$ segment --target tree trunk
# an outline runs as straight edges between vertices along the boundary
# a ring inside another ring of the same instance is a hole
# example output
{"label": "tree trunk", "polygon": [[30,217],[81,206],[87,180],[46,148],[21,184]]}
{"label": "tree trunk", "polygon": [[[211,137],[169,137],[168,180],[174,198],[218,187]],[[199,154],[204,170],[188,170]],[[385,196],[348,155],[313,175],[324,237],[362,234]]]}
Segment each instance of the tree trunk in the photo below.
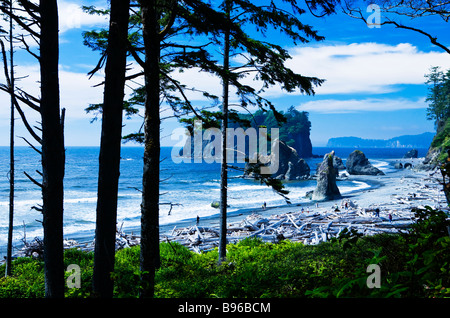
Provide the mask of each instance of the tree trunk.
{"label": "tree trunk", "polygon": [[[226,257],[227,231],[227,137],[228,115],[229,93],[229,83],[228,74],[230,66],[229,64],[230,46],[230,31],[226,29],[224,37],[224,75],[222,79],[223,90],[222,119],[222,125],[221,129],[222,133],[222,153],[221,170],[220,193],[220,222],[219,255],[219,263],[224,262]],[[226,13],[229,18],[230,12],[230,3],[226,0]]]}
{"label": "tree trunk", "polygon": [[63,185],[65,156],[64,141],[60,111],[58,63],[59,55],[58,22],[57,0],[40,0],[41,28],[40,49],[41,97],[42,143],[42,164],[43,182],[42,186],[43,208],[44,252],[45,293],[46,297],[64,297],[63,231]]}
{"label": "tree trunk", "polygon": [[[9,17],[10,27],[9,33],[10,49],[10,92],[11,96],[10,133],[10,161],[9,182],[10,186],[9,203],[9,226],[8,231],[7,252],[5,273],[6,277],[11,275],[12,258],[12,247],[14,215],[14,202],[15,180],[14,143],[14,138],[15,122],[14,118],[15,114],[14,97],[14,68],[13,33],[13,21],[12,17]],[[12,0],[10,3],[10,12],[12,12]]]}
{"label": "tree trunk", "polygon": [[153,297],[154,291],[154,284],[155,270],[160,266],[159,235],[159,179],[160,173],[159,169],[160,159],[160,127],[159,96],[160,92],[159,73],[160,48],[158,14],[156,7],[156,0],[141,0],[143,36],[145,51],[145,90],[146,94],[145,105],[145,121],[144,126],[145,142],[143,176],[143,181],[141,211],[141,243],[140,268],[142,272],[141,279],[142,287],[140,297]]}
{"label": "tree trunk", "polygon": [[96,295],[104,298],[113,296],[113,282],[111,278],[111,273],[114,269],[118,189],[120,170],[120,155],[121,151],[123,104],[126,67],[127,42],[129,13],[129,0],[111,0],[110,22],[105,77],[104,98],[102,116],[102,129],[99,162],[98,191],[95,246],[93,281],[93,290]]}

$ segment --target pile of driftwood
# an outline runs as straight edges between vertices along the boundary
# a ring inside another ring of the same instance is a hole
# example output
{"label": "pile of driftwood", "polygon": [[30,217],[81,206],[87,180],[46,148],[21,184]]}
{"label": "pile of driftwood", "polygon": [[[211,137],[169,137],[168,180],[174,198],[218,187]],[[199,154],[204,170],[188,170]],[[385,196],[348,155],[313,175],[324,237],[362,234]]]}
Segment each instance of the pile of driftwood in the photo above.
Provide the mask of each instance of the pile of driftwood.
{"label": "pile of driftwood", "polygon": [[[383,232],[397,232],[406,227],[413,221],[413,215],[410,211],[385,210],[375,207],[363,209],[359,208],[352,202],[348,202],[345,208],[336,207],[329,211],[323,210],[314,212],[302,211],[264,217],[256,213],[249,215],[240,222],[227,225],[227,242],[233,243],[249,237],[257,237],[269,242],[278,242],[285,239],[310,244],[317,244],[338,236],[345,229],[354,229],[365,235],[371,235]],[[212,227],[194,226],[177,229],[176,227],[164,237],[171,242],[177,242],[199,253],[210,250],[218,246],[219,238],[219,230]],[[390,221],[389,214],[393,217]]]}
{"label": "pile of driftwood", "polygon": [[[414,214],[410,207],[422,207],[428,202],[432,202],[436,205],[445,206],[445,198],[433,182],[425,183],[415,183],[408,182],[407,186],[412,191],[406,195],[391,194],[391,201],[381,206],[374,205],[367,208],[361,208],[353,201],[345,199],[340,204],[328,209],[292,207],[297,211],[278,215],[264,216],[258,213],[254,213],[235,223],[228,224],[227,231],[227,243],[235,243],[245,238],[256,237],[260,238],[267,242],[277,242],[287,239],[305,244],[317,244],[338,236],[345,229],[355,229],[366,236],[384,232],[397,232],[408,227],[413,222]],[[161,235],[161,241],[177,242],[198,253],[211,250],[219,245],[219,228],[194,225],[189,227],[179,228],[175,227],[170,231]],[[38,237],[30,242],[23,240],[24,246],[13,256],[18,257],[26,256],[41,257],[43,253],[43,243]],[[116,250],[122,249],[140,244],[140,237],[136,235],[123,233],[121,225],[116,234]],[[94,250],[95,241],[80,242],[73,240],[64,240],[64,248],[75,248],[89,252]],[[401,180],[399,186],[405,181]]]}
{"label": "pile of driftwood", "polygon": [[[442,186],[430,179],[424,179],[425,183],[415,182],[408,182],[407,185],[410,191],[405,195],[392,194],[391,199],[392,197],[391,204],[403,204],[410,207],[423,207],[424,205],[428,205],[436,207],[443,208],[447,206],[445,195],[442,190]],[[401,179],[399,184],[403,184],[405,180]]]}
{"label": "pile of driftwood", "polygon": [[[42,258],[43,256],[44,247],[42,239],[35,237],[31,242],[27,242],[26,239],[22,239],[23,245],[14,255],[13,258],[23,257],[27,257]],[[121,228],[116,231],[116,241],[115,246],[116,250],[131,247],[140,244],[140,237],[132,233],[127,235]],[[80,242],[75,240],[69,239],[65,239],[63,242],[64,249],[76,248],[83,251],[90,252],[94,251],[95,245],[95,240],[91,240],[84,242]]]}

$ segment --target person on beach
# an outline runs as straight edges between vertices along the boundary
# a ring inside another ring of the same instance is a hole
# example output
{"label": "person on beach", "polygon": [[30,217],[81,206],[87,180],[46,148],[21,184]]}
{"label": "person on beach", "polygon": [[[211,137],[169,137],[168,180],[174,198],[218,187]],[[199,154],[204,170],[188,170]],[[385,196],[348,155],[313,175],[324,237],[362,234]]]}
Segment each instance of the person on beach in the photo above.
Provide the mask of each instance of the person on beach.
{"label": "person on beach", "polygon": [[199,224],[200,219],[198,215],[197,214],[196,223],[197,227]]}
{"label": "person on beach", "polygon": [[262,208],[265,210],[266,208],[266,202],[264,201]]}
{"label": "person on beach", "polygon": [[389,222],[392,223],[392,215],[393,214],[389,213],[388,218],[389,218]]}
{"label": "person on beach", "polygon": [[377,208],[376,207],[375,212],[376,217],[379,217],[380,215],[380,210],[381,209]]}

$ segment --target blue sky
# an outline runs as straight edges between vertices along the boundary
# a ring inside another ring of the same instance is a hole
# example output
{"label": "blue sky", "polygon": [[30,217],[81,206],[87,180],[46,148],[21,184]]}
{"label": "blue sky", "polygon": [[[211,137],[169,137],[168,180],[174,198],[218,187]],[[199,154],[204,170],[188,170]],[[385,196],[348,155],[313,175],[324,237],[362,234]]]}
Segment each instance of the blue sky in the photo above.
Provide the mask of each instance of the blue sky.
{"label": "blue sky", "polygon": [[[450,55],[432,45],[426,37],[416,33],[387,26],[379,28],[369,28],[361,21],[353,19],[341,13],[325,18],[316,18],[307,13],[303,19],[327,38],[321,42],[313,42],[296,46],[274,32],[268,32],[268,39],[272,42],[276,38],[280,45],[289,50],[292,57],[288,65],[295,71],[302,74],[326,79],[325,85],[316,89],[316,96],[306,96],[299,93],[287,94],[277,87],[273,87],[265,93],[281,111],[291,106],[309,112],[312,125],[311,136],[313,146],[324,146],[330,137],[353,136],[376,139],[386,139],[405,134],[418,134],[434,130],[433,122],[426,120],[426,91],[424,75],[431,66],[440,66],[445,70],[450,68]],[[105,6],[106,1],[79,1],[65,0],[60,2],[60,73],[62,106],[66,108],[66,146],[98,146],[100,142],[100,121],[91,123],[92,115],[84,113],[84,109],[91,103],[102,102],[102,88],[93,86],[102,81],[102,72],[89,80],[86,74],[97,64],[98,54],[83,46],[81,31],[108,25],[104,18],[83,14],[79,8],[80,4],[94,4],[98,6]],[[22,88],[38,94],[39,67],[35,61],[19,51],[16,58],[17,76],[29,75],[17,84]],[[193,69],[177,75],[182,82],[220,95],[220,80]],[[9,135],[9,97],[1,92],[0,100],[0,145],[8,145]],[[446,30],[446,23],[437,18],[416,21],[422,27],[435,33],[443,43],[450,43],[450,36]],[[163,121],[162,146],[169,146],[177,142],[169,140],[172,130],[181,126],[174,118]],[[136,131],[142,122],[140,117],[125,120],[124,134]],[[190,97],[195,105],[205,105],[202,95],[191,93]],[[17,136],[29,136],[18,119]],[[31,122],[38,121],[38,115],[26,110]],[[17,144],[25,145],[18,137]],[[162,116],[170,115],[167,110]],[[130,64],[132,69],[137,66]]]}

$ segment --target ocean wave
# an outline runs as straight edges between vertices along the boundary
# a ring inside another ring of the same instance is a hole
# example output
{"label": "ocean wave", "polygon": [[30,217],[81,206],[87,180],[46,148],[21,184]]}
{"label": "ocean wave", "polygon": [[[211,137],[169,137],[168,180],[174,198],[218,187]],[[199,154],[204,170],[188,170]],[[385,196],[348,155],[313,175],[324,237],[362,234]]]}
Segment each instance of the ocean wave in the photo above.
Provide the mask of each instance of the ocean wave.
{"label": "ocean wave", "polygon": [[97,197],[86,197],[84,198],[80,198],[64,199],[64,203],[93,203],[97,202]]}
{"label": "ocean wave", "polygon": [[371,188],[371,186],[367,183],[360,181],[351,181],[352,185],[353,184],[357,186],[338,186],[341,193],[346,193],[355,191],[359,191],[365,189]]}
{"label": "ocean wave", "polygon": [[264,190],[268,188],[267,186],[263,185],[238,185],[229,187],[228,186],[228,190],[231,191],[240,191],[253,190],[253,191],[262,189]]}

